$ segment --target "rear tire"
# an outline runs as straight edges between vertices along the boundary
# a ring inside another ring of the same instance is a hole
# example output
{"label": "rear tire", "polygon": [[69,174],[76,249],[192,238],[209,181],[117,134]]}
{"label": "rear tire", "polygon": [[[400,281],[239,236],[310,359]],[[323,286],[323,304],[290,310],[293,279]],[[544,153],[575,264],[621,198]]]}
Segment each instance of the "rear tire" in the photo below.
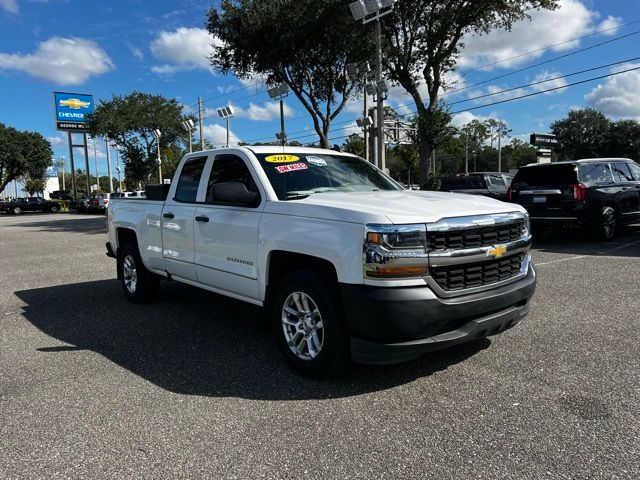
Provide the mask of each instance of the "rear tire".
{"label": "rear tire", "polygon": [[616,212],[612,207],[605,206],[602,209],[598,218],[596,218],[592,226],[592,234],[596,240],[603,241],[609,241],[614,238],[617,230]]}
{"label": "rear tire", "polygon": [[53,213],[57,213],[59,209],[58,208],[57,206],[53,206],[50,208],[50,212]]}
{"label": "rear tire", "polygon": [[328,278],[313,271],[302,271],[289,274],[276,289],[270,306],[272,326],[277,341],[288,363],[297,371],[303,375],[316,378],[322,378],[335,375],[345,370],[350,362],[349,337],[344,319],[336,283]]}
{"label": "rear tire", "polygon": [[19,207],[13,207],[12,212],[13,214],[17,215],[21,214],[21,208]]}
{"label": "rear tire", "polygon": [[132,302],[137,303],[146,303],[156,298],[158,293],[160,277],[157,275],[147,270],[143,263],[136,244],[127,244],[118,250],[117,265],[117,274],[126,297]]}

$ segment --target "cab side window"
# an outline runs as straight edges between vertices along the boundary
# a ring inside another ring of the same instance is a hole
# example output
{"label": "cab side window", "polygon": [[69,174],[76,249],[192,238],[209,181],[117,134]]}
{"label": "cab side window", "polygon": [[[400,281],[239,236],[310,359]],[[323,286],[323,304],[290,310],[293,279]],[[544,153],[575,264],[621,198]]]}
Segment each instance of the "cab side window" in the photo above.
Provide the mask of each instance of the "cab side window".
{"label": "cab side window", "polygon": [[602,183],[609,183],[613,181],[612,175],[608,165],[603,163],[595,163],[593,164],[588,164],[581,166],[580,170],[582,178],[584,182],[589,184]]}
{"label": "cab side window", "polygon": [[[241,183],[246,188],[247,192],[254,192],[260,194],[257,186],[244,160],[238,156],[230,154],[216,155],[207,187],[206,204],[226,204],[226,202],[222,202],[215,198],[214,191],[214,185],[225,183]],[[258,201],[250,206],[257,206]]]}
{"label": "cab side window", "polygon": [[198,158],[188,160],[184,165],[181,172],[174,198],[175,201],[185,203],[195,203],[200,180],[207,158],[205,157],[200,157]]}
{"label": "cab side window", "polygon": [[627,163],[618,162],[612,164],[612,168],[616,182],[629,182],[634,181],[632,174]]}

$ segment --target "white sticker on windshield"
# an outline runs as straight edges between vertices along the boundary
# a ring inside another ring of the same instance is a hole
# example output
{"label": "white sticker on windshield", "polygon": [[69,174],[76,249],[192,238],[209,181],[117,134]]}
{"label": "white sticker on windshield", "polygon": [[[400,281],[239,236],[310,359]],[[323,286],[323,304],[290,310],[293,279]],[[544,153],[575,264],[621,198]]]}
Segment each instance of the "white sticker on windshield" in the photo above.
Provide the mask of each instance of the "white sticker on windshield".
{"label": "white sticker on windshield", "polygon": [[323,159],[319,157],[313,156],[306,156],[306,161],[311,164],[322,167],[327,166],[327,162]]}

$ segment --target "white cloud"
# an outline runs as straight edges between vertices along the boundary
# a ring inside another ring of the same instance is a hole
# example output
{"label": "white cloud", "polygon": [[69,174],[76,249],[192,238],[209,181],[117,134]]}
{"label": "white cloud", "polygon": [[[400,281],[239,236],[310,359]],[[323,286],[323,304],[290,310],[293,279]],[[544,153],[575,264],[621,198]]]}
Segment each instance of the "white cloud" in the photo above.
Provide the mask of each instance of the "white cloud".
{"label": "white cloud", "polygon": [[19,7],[16,1],[17,0],[0,0],[0,8],[8,12],[16,14],[19,13]]}
{"label": "white cloud", "polygon": [[144,55],[143,51],[139,48],[135,47],[131,47],[131,52],[134,57],[140,60],[142,60],[144,59]]}
{"label": "white cloud", "polygon": [[84,83],[90,78],[104,73],[114,68],[113,62],[104,50],[98,46],[95,42],[79,38],[68,38],[53,37],[41,43],[33,54],[14,54],[0,53],[0,69],[24,71],[32,76],[51,81],[61,85],[78,85]]}
{"label": "white cloud", "polygon": [[[248,108],[234,107],[236,111],[236,116],[246,118],[253,121],[270,121],[280,116],[279,102],[269,102],[263,106],[251,103]],[[286,102],[284,105],[284,114],[285,118],[293,117],[294,111]]]}
{"label": "white cloud", "polygon": [[60,135],[50,137],[46,137],[46,139],[51,145],[54,148],[61,146],[65,143],[65,139]]}
{"label": "white cloud", "polygon": [[152,68],[153,73],[169,74],[181,71],[197,69],[211,70],[209,58],[212,53],[212,45],[220,45],[221,41],[209,34],[207,30],[200,28],[189,28],[181,27],[174,31],[161,31],[151,43],[150,48],[154,57],[167,63]]}
{"label": "white cloud", "polygon": [[[208,125],[203,125],[203,133],[205,138],[209,141],[215,146],[226,145],[226,127],[216,124],[210,124]],[[230,129],[230,144],[238,144],[240,141],[239,137]]]}
{"label": "white cloud", "polygon": [[462,39],[466,46],[457,65],[462,68],[471,68],[502,61],[497,67],[510,68],[526,63],[545,54],[541,52],[508,60],[507,59],[554,44],[568,42],[553,48],[554,51],[562,51],[575,48],[579,45],[579,41],[570,41],[571,39],[601,30],[610,29],[605,35],[614,35],[621,23],[619,18],[609,17],[598,24],[600,13],[588,9],[580,0],[560,0],[560,8],[554,11],[546,10],[536,11],[531,14],[531,21],[525,20],[515,23],[511,31],[495,30],[486,35],[467,35]]}
{"label": "white cloud", "polygon": [[[603,84],[599,84],[590,92],[585,97],[588,105],[597,109],[607,115],[619,118],[640,118],[640,71],[636,71],[626,72],[610,78]],[[626,64],[619,67],[613,71],[621,71],[633,68],[640,67],[640,64]]]}
{"label": "white cloud", "polygon": [[535,92],[539,92],[557,87],[557,90],[552,90],[554,91],[543,93],[546,95],[557,93],[561,93],[566,90],[567,82],[565,78],[557,71],[548,71],[544,70],[535,76],[532,83],[543,82],[532,86],[531,89]]}

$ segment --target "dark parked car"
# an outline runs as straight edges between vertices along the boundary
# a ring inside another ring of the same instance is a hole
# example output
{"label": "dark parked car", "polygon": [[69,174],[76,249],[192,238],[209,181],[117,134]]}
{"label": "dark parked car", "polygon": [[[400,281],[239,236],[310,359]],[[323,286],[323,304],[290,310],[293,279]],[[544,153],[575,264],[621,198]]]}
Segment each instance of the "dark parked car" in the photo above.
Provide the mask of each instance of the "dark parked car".
{"label": "dark parked car", "polygon": [[619,225],[640,220],[640,165],[628,159],[604,158],[551,163],[527,166],[518,170],[509,190],[509,200],[525,207],[530,215],[533,227],[570,224],[587,227],[596,238],[607,241],[613,238]]}
{"label": "dark parked car", "polygon": [[4,210],[8,213],[19,214],[28,211],[38,211],[56,213],[58,212],[60,208],[57,202],[48,201],[40,197],[28,197],[26,198],[19,198],[9,202],[4,205]]}
{"label": "dark parked car", "polygon": [[482,195],[503,200],[507,200],[507,190],[513,178],[513,175],[497,172],[475,172],[477,173],[462,174],[457,176],[445,177],[442,182],[440,190],[449,192]]}

